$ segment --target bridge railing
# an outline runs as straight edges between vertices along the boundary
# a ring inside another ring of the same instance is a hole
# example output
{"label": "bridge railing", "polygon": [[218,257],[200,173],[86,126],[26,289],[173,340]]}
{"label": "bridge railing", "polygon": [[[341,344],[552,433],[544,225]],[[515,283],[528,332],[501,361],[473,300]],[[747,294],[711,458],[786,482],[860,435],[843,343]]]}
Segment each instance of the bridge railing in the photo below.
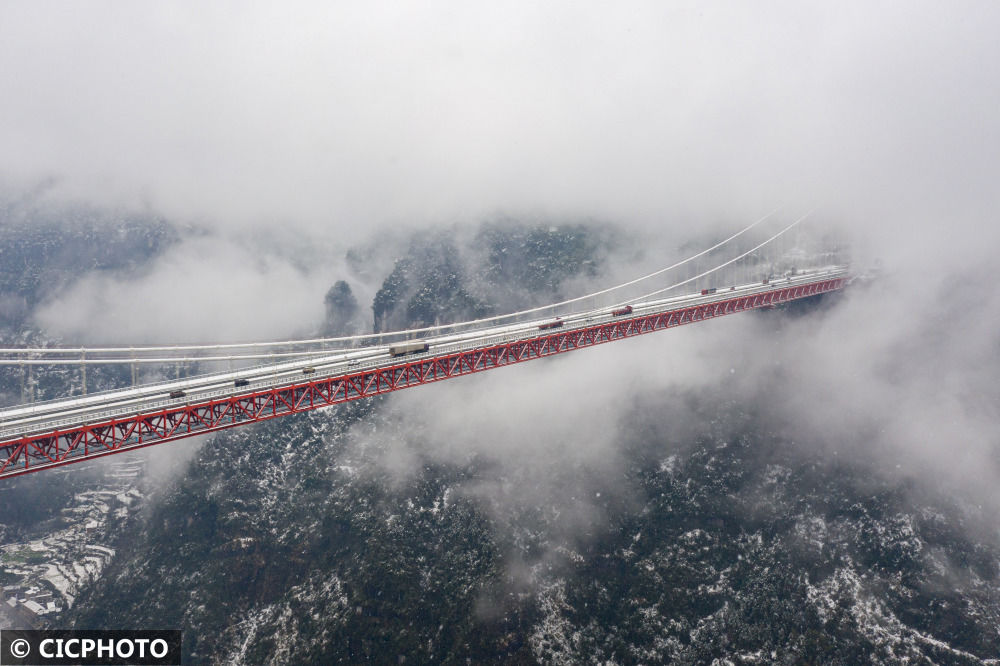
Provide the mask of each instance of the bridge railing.
{"label": "bridge railing", "polygon": [[[196,396],[171,398],[143,402],[140,410],[133,405],[88,411],[87,418],[91,421],[106,421],[121,416],[134,416],[141,412],[154,412],[161,408],[171,408],[181,405],[269,389],[286,387],[298,383],[286,375],[281,377],[264,375],[250,379],[250,383],[236,391],[233,386],[224,386],[211,390],[199,390]],[[525,339],[525,332],[533,330],[531,326],[487,337],[461,340],[434,346],[434,355],[447,355],[485,346],[492,346]],[[33,423],[0,427],[0,439],[10,439],[19,435],[71,425],[80,425],[80,416],[44,420],[44,425]],[[352,362],[338,358],[336,371],[317,374],[316,379],[344,376],[366,371],[386,364],[387,358],[379,356]],[[607,311],[596,312],[590,311],[575,314],[581,319],[567,323],[563,331],[569,331],[618,320]],[[644,309],[666,305],[686,307],[689,301],[694,304],[703,299],[699,293],[651,301],[638,306]],[[187,388],[195,377],[142,386],[134,397],[141,400],[145,394],[168,388]],[[802,274],[796,282],[812,283],[821,277],[846,274],[842,268]],[[738,292],[721,292],[705,302],[719,299],[731,293],[742,294],[749,290],[758,294],[761,285],[741,285]],[[41,402],[22,413],[18,417],[42,416],[46,410]],[[258,371],[278,374],[276,365],[257,365]],[[132,397],[128,389],[108,392],[116,393],[123,398]],[[204,380],[211,380],[216,375],[209,374],[197,376]],[[786,285],[782,283],[770,285],[769,289],[780,289]],[[69,406],[86,409],[86,405],[77,404]],[[50,406],[61,401],[46,401]],[[281,369],[286,373],[297,367]],[[322,368],[322,362],[317,362],[318,369]],[[95,399],[100,394],[92,394]]]}
{"label": "bridge railing", "polygon": [[[107,352],[116,354],[102,359],[86,358],[86,349],[20,350],[2,350],[20,354],[28,353],[27,364],[79,364],[84,395],[72,399],[79,408],[97,404],[110,395],[131,391],[138,397],[183,387],[191,383],[206,383],[226,372],[209,370],[195,374],[147,383],[136,383],[135,364],[160,364],[166,368],[194,363],[204,368],[203,364],[230,362],[229,377],[237,378],[242,374],[259,376],[284,363],[308,362],[323,363],[324,357],[383,347],[400,341],[428,339],[454,335],[472,336],[494,327],[527,325],[545,318],[578,316],[582,312],[570,309],[589,302],[590,308],[582,313],[592,313],[666,293],[684,285],[697,290],[703,285],[740,283],[759,279],[784,261],[799,262],[810,255],[802,251],[797,242],[791,250],[787,246],[788,232],[809,216],[804,216],[760,242],[745,234],[773,214],[773,212],[743,230],[697,254],[651,274],[613,287],[558,303],[483,319],[407,330],[362,334],[337,338],[257,343],[236,343],[213,345],[185,345],[140,348],[143,354],[164,351],[189,355],[162,359],[148,356],[135,357],[136,347],[102,348]],[[133,363],[132,387],[90,392],[86,390],[86,366]],[[31,402],[0,410],[0,423],[13,409],[20,415],[44,413],[54,406],[63,404],[67,399],[33,401],[35,386],[28,373]],[[646,279],[667,272],[681,266],[685,272],[670,279],[673,283],[644,294],[639,292],[655,286]],[[62,355],[80,352],[80,359],[40,360],[29,355],[30,353]],[[731,242],[726,252],[734,246],[737,256],[718,263],[719,249]],[[223,350],[248,349],[248,354],[214,355]],[[232,362],[242,363],[259,359],[266,360],[233,370]],[[0,359],[1,365],[17,365],[19,359]],[[254,386],[268,386],[254,378]],[[22,373],[22,400],[24,393],[24,377]],[[713,267],[701,271],[706,263]],[[194,356],[192,349],[203,353]]]}

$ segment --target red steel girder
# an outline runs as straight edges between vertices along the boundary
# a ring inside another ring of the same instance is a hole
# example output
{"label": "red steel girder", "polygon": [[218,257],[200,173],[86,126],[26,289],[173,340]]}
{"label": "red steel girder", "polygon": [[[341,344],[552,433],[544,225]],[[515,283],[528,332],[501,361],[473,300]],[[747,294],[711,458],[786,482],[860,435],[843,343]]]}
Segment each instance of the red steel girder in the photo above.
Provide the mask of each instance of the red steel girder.
{"label": "red steel girder", "polygon": [[793,287],[779,288],[763,293],[690,306],[666,312],[631,317],[570,330],[557,329],[526,340],[510,341],[479,348],[427,357],[333,377],[311,379],[305,382],[244,394],[225,397],[42,433],[35,433],[0,443],[0,478],[18,475],[296,413],[557,354],[756,308],[766,307],[843,288],[848,278],[835,278]]}

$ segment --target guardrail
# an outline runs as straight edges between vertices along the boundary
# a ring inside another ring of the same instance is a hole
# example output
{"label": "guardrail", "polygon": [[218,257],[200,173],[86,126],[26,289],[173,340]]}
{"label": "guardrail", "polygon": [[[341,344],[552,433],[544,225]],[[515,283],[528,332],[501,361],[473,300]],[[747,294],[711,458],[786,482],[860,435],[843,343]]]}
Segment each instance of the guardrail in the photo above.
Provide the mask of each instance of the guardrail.
{"label": "guardrail", "polygon": [[[251,376],[256,370],[262,377],[248,378],[249,384],[239,387],[227,386],[212,390],[199,391],[195,386],[191,396],[144,401],[139,405],[102,408],[98,405],[76,405],[79,413],[61,418],[42,418],[45,412],[69,400],[57,400],[36,404],[41,408],[38,422],[0,427],[0,443],[26,435],[56,431],[66,426],[73,427],[96,421],[108,421],[124,415],[133,416],[187,404],[197,404],[220,397],[258,392],[262,389],[279,389],[300,383],[290,380],[299,378],[302,366],[289,361],[290,366],[279,371],[272,365],[262,365],[238,371]],[[742,285],[734,291],[726,290],[709,295],[691,294],[637,305],[634,314],[643,316],[676,309],[681,301],[686,301],[683,307],[729,300],[736,294],[742,297],[814,282],[819,278],[839,277],[848,274],[846,269],[801,274],[790,280],[764,285]],[[446,355],[509,342],[531,339],[538,336],[537,322],[529,322],[521,330],[435,345],[432,355]],[[332,372],[322,372],[323,363],[311,358],[300,363],[314,363],[317,371],[314,378],[326,380],[346,377],[379,367],[399,364],[399,357],[379,357],[354,361],[337,360],[331,367]],[[571,331],[621,319],[604,312],[587,311],[565,316],[570,319],[580,317],[577,321],[567,321],[561,331]],[[212,382],[212,377],[233,376],[233,370],[222,373],[199,375],[183,380],[176,380],[141,386],[143,392],[173,388],[186,388],[185,383]],[[118,394],[124,399],[144,400],[144,396],[131,396],[126,393],[135,389],[120,390],[91,395],[109,397]],[[32,418],[31,412],[19,418]]]}

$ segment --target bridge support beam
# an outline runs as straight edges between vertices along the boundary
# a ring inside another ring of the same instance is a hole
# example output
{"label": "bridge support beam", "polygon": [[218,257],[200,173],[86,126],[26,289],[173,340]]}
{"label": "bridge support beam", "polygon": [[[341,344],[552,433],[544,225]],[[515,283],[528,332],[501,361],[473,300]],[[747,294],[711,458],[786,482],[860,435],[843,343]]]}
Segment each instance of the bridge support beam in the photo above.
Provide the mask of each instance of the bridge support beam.
{"label": "bridge support beam", "polygon": [[233,395],[100,421],[67,426],[54,431],[37,432],[0,440],[0,479],[99,457],[341,403],[606,343],[748,310],[768,307],[843,288],[848,278],[837,278],[760,292],[647,315],[640,315],[573,329],[551,329],[535,337],[400,362],[341,375],[270,388],[247,394]]}

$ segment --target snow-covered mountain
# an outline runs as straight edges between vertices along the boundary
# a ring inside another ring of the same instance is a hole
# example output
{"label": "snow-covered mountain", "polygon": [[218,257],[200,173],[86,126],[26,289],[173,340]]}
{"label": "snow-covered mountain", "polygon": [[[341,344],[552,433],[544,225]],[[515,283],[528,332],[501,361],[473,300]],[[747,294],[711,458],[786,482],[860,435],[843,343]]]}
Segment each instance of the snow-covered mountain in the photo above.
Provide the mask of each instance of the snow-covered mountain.
{"label": "snow-covered mountain", "polygon": [[[72,607],[52,617],[53,627],[183,628],[186,663],[609,663],[769,664],[774,663],[1000,663],[1000,538],[994,517],[962,495],[916,477],[883,473],[862,454],[837,456],[809,442],[810,433],[775,419],[766,380],[751,394],[719,379],[693,384],[667,382],[617,396],[614,410],[566,407],[584,391],[554,381],[588,359],[571,355],[475,378],[456,380],[451,387],[378,398],[220,433],[203,443],[188,465],[166,485],[136,485],[136,511],[106,535],[112,553],[91,580],[76,583]],[[600,227],[512,225],[489,226],[457,240],[447,233],[418,234],[387,271],[372,302],[372,326],[391,327],[490,313],[559,296],[568,282],[607,270],[607,245],[628,242]],[[4,519],[4,545],[44,537],[68,526],[45,523],[73,502],[73,493],[53,494],[35,504],[35,514]],[[829,298],[793,310],[748,315],[764,341],[798,318],[823,317],[841,304]],[[22,493],[39,493],[55,479],[43,473],[0,489],[7,507]],[[485,405],[508,415],[490,417],[500,440],[488,442],[472,412]],[[330,316],[361,317],[342,286]],[[603,448],[584,451],[581,433],[600,427]],[[867,442],[845,431],[842,451],[863,452]],[[548,415],[580,421],[565,428],[540,423]],[[601,365],[613,369],[626,361],[598,350]],[[535,388],[520,401],[508,393]],[[446,405],[450,425],[437,425]],[[535,427],[515,427],[533,417]],[[531,410],[540,399],[553,405]]]}

